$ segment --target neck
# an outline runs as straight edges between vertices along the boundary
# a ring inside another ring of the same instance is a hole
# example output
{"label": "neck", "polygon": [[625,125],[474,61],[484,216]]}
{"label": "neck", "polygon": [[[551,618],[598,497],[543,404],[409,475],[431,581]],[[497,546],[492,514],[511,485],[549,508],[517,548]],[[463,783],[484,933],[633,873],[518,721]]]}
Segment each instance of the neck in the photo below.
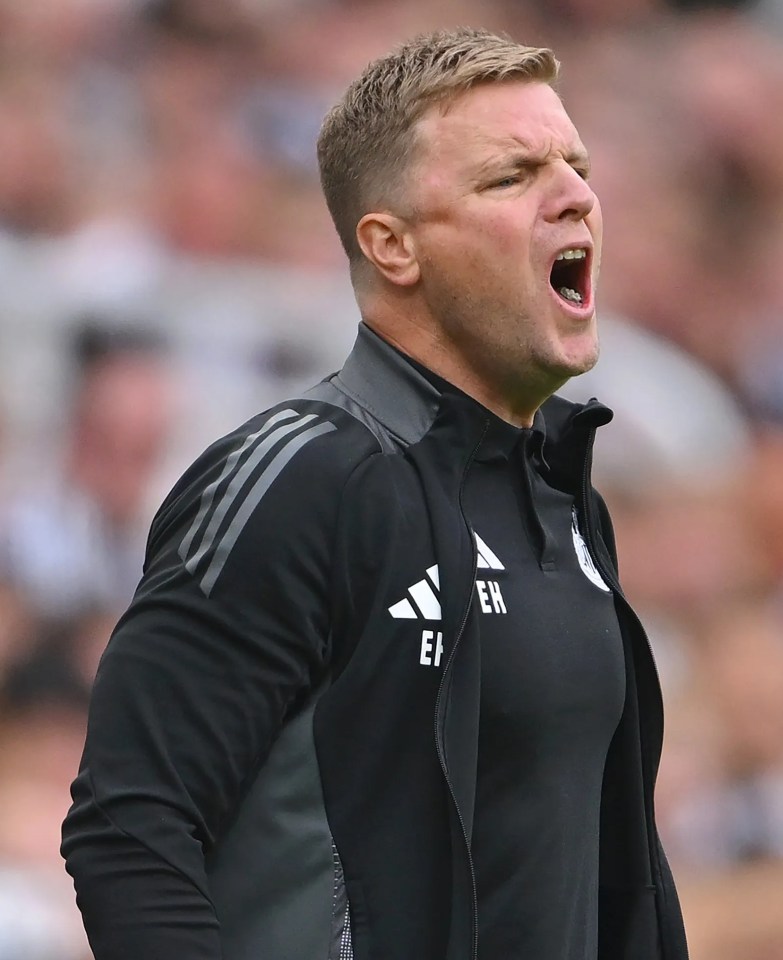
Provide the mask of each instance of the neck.
{"label": "neck", "polygon": [[409,321],[399,324],[385,324],[374,318],[363,316],[364,321],[376,334],[407,355],[459,389],[503,420],[517,427],[532,427],[535,414],[541,405],[554,391],[542,391],[534,396],[530,395],[511,396],[510,391],[505,391],[502,384],[491,383],[465,362],[452,345],[435,335],[426,326]]}

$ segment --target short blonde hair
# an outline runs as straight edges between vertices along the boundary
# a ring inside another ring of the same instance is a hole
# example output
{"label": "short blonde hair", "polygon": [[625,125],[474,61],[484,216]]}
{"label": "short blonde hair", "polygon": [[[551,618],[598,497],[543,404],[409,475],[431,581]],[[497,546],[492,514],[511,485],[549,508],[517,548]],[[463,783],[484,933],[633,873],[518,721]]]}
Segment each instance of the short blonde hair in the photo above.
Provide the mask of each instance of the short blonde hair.
{"label": "short blonde hair", "polygon": [[325,117],[318,140],[318,158],[323,192],[339,237],[352,265],[362,258],[355,234],[357,222],[376,205],[384,203],[397,194],[413,148],[415,123],[430,106],[456,97],[478,84],[511,80],[535,81],[553,84],[559,74],[559,63],[550,49],[525,46],[503,36],[476,29],[462,28],[418,36],[389,54],[370,63]]}

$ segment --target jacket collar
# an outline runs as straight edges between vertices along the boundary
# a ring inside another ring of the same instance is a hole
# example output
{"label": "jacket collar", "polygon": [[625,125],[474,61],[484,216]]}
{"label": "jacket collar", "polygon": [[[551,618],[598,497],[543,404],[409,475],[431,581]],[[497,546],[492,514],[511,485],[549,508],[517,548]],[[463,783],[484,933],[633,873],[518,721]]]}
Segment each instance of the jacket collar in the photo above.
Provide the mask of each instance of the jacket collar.
{"label": "jacket collar", "polygon": [[365,324],[361,322],[355,344],[337,378],[343,390],[373,416],[396,438],[406,446],[417,442],[428,430],[437,415],[441,397],[440,392],[399,353]]}
{"label": "jacket collar", "polygon": [[[418,442],[428,431],[437,417],[444,394],[397,350],[362,322],[354,346],[337,378],[342,389],[376,419],[405,446]],[[613,411],[593,398],[586,404],[578,404],[554,395],[546,401],[536,415],[534,427],[545,436],[544,449],[546,457],[553,455],[555,460],[562,459],[555,452],[564,440],[569,447],[576,436],[580,438],[613,419]],[[463,396],[482,414],[491,418],[495,416],[454,387],[454,392]]]}

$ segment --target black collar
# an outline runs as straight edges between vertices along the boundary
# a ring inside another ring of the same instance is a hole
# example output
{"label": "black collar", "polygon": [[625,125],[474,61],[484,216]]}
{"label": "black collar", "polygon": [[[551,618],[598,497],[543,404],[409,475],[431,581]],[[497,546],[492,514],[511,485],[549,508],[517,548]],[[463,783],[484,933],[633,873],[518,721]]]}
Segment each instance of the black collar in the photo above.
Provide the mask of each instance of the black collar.
{"label": "black collar", "polygon": [[361,322],[355,345],[338,376],[340,386],[386,428],[394,436],[408,446],[416,442],[428,431],[437,414],[441,397],[441,392],[411,364],[406,357],[379,336],[365,324]]}
{"label": "black collar", "polygon": [[533,434],[534,447],[545,447],[547,459],[572,431],[580,434],[610,421],[613,416],[612,411],[594,399],[585,404],[576,404],[557,396],[550,397],[536,413],[532,429],[521,429],[507,423],[451,384],[399,351],[362,322],[352,351],[338,375],[341,388],[376,419],[405,446],[418,442],[427,432],[436,418],[442,399],[449,395],[458,395],[465,402],[475,405],[477,412],[491,423],[480,454],[481,459],[499,455],[507,457],[514,448],[523,434]]}

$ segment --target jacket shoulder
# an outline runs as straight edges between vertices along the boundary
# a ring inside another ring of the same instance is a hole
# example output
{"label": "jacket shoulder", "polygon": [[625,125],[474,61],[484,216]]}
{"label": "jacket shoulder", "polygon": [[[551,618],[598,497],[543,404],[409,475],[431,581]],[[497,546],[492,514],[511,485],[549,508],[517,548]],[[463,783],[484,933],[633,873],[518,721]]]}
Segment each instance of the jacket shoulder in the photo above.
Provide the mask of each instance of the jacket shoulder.
{"label": "jacket shoulder", "polygon": [[154,518],[148,543],[148,557],[173,537],[179,540],[178,554],[185,560],[196,543],[203,545],[219,536],[224,544],[237,540],[253,516],[261,513],[288,514],[291,519],[319,512],[319,506],[339,501],[345,484],[358,465],[380,449],[377,438],[351,414],[331,404],[307,399],[284,402],[254,417],[210,445],[183,474],[164,501]]}

